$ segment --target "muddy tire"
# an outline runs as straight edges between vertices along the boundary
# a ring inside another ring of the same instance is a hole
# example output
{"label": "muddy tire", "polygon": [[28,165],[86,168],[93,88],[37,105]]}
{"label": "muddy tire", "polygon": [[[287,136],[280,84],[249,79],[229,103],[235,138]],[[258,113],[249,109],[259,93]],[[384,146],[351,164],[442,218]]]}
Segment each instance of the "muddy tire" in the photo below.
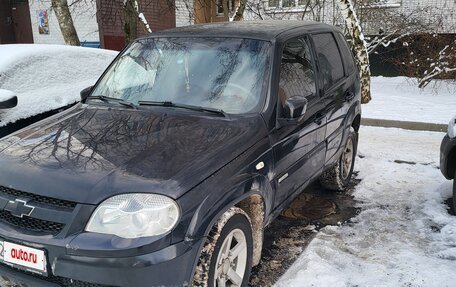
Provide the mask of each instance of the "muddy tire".
{"label": "muddy tire", "polygon": [[355,161],[357,149],[357,134],[352,127],[347,140],[346,145],[339,159],[334,166],[324,171],[320,177],[320,182],[324,188],[337,191],[343,191],[347,188],[349,184],[353,174],[353,170]]}
{"label": "muddy tire", "polygon": [[207,286],[211,287],[230,286],[247,286],[249,281],[250,274],[252,266],[253,244],[251,221],[247,214],[241,208],[233,207],[223,214],[221,218],[216,222],[209,235],[201,252],[200,258],[197,265],[192,286]]}

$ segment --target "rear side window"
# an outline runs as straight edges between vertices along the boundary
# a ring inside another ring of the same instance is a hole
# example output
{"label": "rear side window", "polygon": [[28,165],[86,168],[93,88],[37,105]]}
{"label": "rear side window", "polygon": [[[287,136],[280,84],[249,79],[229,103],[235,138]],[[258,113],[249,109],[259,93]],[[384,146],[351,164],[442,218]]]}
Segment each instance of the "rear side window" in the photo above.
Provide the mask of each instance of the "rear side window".
{"label": "rear side window", "polygon": [[320,34],[316,34],[312,36],[314,40],[316,51],[318,58],[320,69],[320,73],[323,79],[323,87],[325,91],[329,88],[340,79],[344,77],[344,73],[343,64],[341,58],[340,53],[332,33],[324,33]]}
{"label": "rear side window", "polygon": [[350,75],[355,71],[355,66],[352,53],[344,36],[340,33],[336,33],[336,37],[338,38],[339,45],[343,59],[347,69],[347,74]]}

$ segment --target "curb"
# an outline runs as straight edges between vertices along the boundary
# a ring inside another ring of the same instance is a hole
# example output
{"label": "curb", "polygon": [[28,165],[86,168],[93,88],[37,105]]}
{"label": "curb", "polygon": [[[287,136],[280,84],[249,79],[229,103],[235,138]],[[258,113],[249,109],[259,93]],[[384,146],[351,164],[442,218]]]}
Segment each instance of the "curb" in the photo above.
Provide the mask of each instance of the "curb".
{"label": "curb", "polygon": [[446,124],[427,123],[421,122],[402,121],[392,120],[379,119],[361,118],[361,125],[368,126],[380,127],[393,128],[398,128],[410,130],[425,131],[442,132],[446,132],[448,125]]}

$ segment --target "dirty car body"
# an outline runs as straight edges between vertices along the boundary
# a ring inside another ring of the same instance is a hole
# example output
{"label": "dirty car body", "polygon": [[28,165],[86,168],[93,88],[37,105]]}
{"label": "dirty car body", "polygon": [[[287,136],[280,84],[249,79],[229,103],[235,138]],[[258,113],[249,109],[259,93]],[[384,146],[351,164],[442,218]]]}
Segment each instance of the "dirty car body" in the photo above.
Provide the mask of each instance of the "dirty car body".
{"label": "dirty car body", "polygon": [[[11,282],[36,286],[172,286],[191,285],[202,247],[214,224],[230,207],[248,205],[245,200],[254,196],[261,199],[260,231],[266,226],[311,182],[340,157],[350,130],[359,128],[360,114],[360,92],[358,72],[351,58],[342,62],[342,77],[333,82],[323,71],[333,63],[317,53],[314,34],[332,38],[343,55],[347,48],[339,31],[325,24],[281,21],[200,25],[175,29],[137,40],[119,55],[94,87],[86,91],[82,103],[12,134],[0,141],[0,243],[6,242],[10,251],[16,248],[31,248],[44,258],[40,268],[0,258],[0,273]],[[99,210],[114,198],[136,196],[133,210],[152,194],[154,200],[169,203],[168,209],[149,212],[164,212],[165,218],[156,221],[162,228],[141,229],[148,220],[139,216],[122,225],[120,219]],[[302,58],[288,55],[305,46],[309,58],[306,62],[312,78],[309,91],[290,88],[284,92],[280,78],[285,72],[283,63],[294,64]],[[131,69],[128,78],[116,78],[123,69]],[[107,223],[116,227],[104,230],[100,225]],[[261,244],[257,245],[253,252],[261,252]],[[293,96],[307,97],[302,102]],[[303,113],[292,109],[304,107]]]}

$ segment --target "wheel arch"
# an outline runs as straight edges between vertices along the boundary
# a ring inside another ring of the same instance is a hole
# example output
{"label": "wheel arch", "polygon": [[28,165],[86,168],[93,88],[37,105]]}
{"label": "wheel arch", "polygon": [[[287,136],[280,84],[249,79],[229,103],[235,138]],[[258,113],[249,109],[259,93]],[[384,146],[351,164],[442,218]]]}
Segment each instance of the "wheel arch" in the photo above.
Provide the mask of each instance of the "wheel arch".
{"label": "wheel arch", "polygon": [[446,170],[447,176],[449,179],[453,179],[455,178],[456,166],[456,147],[453,147],[449,153],[448,152],[447,162],[447,166]]}
{"label": "wheel arch", "polygon": [[361,115],[359,114],[357,114],[352,121],[351,126],[352,127],[354,128],[355,132],[358,132],[360,127],[361,121]]}
{"label": "wheel arch", "polygon": [[[243,210],[249,216],[252,225],[253,245],[253,252],[252,265],[254,266],[258,264],[261,258],[261,252],[263,240],[263,228],[266,221],[268,212],[272,209],[273,197],[273,189],[268,179],[262,175],[257,175],[250,179],[242,182],[232,189],[226,192],[227,195],[222,203],[214,203],[220,200],[220,194],[210,193],[201,203],[194,214],[187,231],[186,238],[196,238],[207,237],[216,223],[218,219],[232,207],[237,207]],[[204,244],[204,239],[198,252],[199,255]],[[198,260],[197,257],[194,264],[195,268]]]}

